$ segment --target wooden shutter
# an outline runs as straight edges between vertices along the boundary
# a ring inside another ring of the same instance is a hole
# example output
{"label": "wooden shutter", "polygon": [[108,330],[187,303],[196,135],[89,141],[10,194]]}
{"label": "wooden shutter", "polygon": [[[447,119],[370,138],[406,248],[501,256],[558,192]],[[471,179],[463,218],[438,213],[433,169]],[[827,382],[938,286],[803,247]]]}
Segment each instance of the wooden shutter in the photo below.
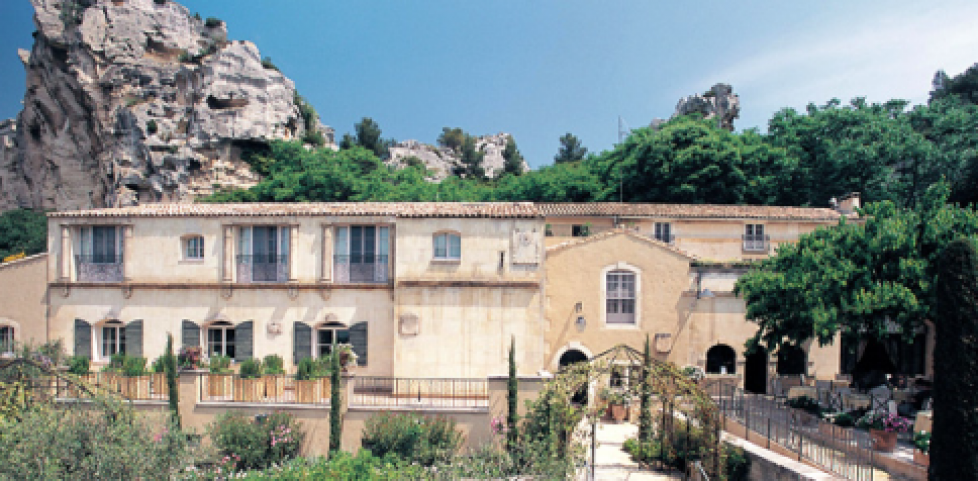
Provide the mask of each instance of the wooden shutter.
{"label": "wooden shutter", "polygon": [[357,356],[357,364],[360,366],[367,366],[368,342],[368,331],[366,322],[359,322],[349,328],[350,338],[350,342],[354,352]]}
{"label": "wooden shutter", "polygon": [[125,326],[125,352],[128,356],[137,357],[143,357],[143,320],[133,320]]}
{"label": "wooden shutter", "polygon": [[312,357],[312,329],[308,324],[301,322],[295,322],[293,333],[293,344],[294,348],[293,353],[293,363],[297,365],[302,359]]}
{"label": "wooden shutter", "polygon": [[235,328],[235,360],[240,362],[253,357],[253,321],[248,321],[238,324]]}
{"label": "wooden shutter", "polygon": [[81,356],[90,359],[92,358],[91,325],[87,322],[80,319],[76,319],[74,329],[74,354],[77,356]]}
{"label": "wooden shutter", "polygon": [[187,320],[183,320],[181,332],[182,340],[182,345],[184,348],[195,347],[201,347],[200,336],[200,327],[194,322]]}

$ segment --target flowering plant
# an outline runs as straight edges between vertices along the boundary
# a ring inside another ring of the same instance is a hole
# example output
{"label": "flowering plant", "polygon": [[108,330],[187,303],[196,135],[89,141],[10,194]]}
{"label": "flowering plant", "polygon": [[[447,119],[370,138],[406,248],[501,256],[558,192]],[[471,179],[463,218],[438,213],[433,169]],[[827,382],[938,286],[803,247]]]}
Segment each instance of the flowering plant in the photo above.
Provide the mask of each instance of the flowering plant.
{"label": "flowering plant", "polygon": [[858,420],[857,425],[862,428],[873,429],[881,431],[902,433],[910,431],[912,427],[912,422],[907,418],[895,414],[885,413],[879,413],[871,411]]}
{"label": "flowering plant", "polygon": [[178,363],[181,369],[200,369],[206,364],[202,350],[199,346],[195,346],[191,347],[185,347],[181,348],[178,354]]}
{"label": "flowering plant", "polygon": [[357,364],[358,357],[354,351],[352,345],[344,343],[336,346],[339,353],[341,366],[344,370],[356,366]]}
{"label": "flowering plant", "polygon": [[491,424],[491,429],[493,434],[500,435],[504,434],[508,432],[508,427],[505,420],[502,416],[492,417]]}

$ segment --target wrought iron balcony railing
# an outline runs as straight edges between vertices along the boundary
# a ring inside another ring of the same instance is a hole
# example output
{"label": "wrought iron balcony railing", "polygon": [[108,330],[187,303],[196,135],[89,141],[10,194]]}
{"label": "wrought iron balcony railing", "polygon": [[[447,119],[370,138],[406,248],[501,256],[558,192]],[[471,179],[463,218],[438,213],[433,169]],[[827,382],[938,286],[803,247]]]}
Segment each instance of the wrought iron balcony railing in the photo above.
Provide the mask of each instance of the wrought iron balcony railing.
{"label": "wrought iron balcony railing", "polygon": [[754,236],[742,235],[743,247],[744,252],[767,252],[769,249],[769,236],[765,235],[752,235]]}
{"label": "wrought iron balcony railing", "polygon": [[123,282],[123,260],[121,255],[113,255],[97,254],[95,255],[76,255],[75,260],[77,275],[77,280],[81,282]]}
{"label": "wrought iron balcony railing", "polygon": [[334,255],[335,277],[336,282],[343,283],[387,283],[389,279],[388,255],[358,255]]}
{"label": "wrought iron balcony railing", "polygon": [[237,282],[241,283],[264,282],[287,282],[289,272],[289,256],[283,255],[256,254],[258,255],[237,255]]}

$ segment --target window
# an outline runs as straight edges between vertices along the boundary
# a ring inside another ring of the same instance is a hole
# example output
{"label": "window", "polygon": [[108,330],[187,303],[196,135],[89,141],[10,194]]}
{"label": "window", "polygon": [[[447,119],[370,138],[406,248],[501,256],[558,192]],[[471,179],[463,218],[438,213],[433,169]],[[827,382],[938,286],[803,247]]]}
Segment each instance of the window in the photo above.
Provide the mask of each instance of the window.
{"label": "window", "polygon": [[235,358],[235,329],[231,323],[224,321],[219,321],[210,325],[207,330],[207,351],[209,357],[220,355]]}
{"label": "window", "polygon": [[764,237],[764,224],[747,224],[745,227],[745,233],[747,237]]}
{"label": "window", "polygon": [[238,282],[284,282],[288,280],[288,273],[290,241],[290,228],[286,226],[247,226],[239,228],[238,247]]}
{"label": "window", "polygon": [[654,225],[654,238],[660,241],[667,243],[672,243],[673,239],[671,231],[671,224],[667,222],[656,222]]}
{"label": "window", "polygon": [[764,224],[746,224],[745,229],[745,234],[743,238],[743,249],[746,251],[767,251],[767,237],[764,232]]}
{"label": "window", "polygon": [[606,324],[635,324],[635,301],[636,295],[635,274],[628,271],[617,270],[607,273],[606,278]]}
{"label": "window", "polygon": [[324,325],[316,331],[316,352],[318,357],[325,357],[331,354],[335,346],[339,344],[350,344],[350,332],[344,325],[337,323],[329,323]]}
{"label": "window", "polygon": [[81,262],[99,264],[116,264],[121,263],[123,237],[116,226],[89,226],[81,228],[80,244],[81,252]]}
{"label": "window", "polygon": [[102,349],[101,353],[103,358],[107,359],[113,355],[126,352],[125,348],[126,342],[125,327],[120,321],[109,321],[104,324],[101,329]]}
{"label": "window", "polygon": [[337,227],[334,238],[334,258],[336,278],[337,282],[368,283],[382,283],[388,281],[389,228],[384,226],[352,225],[348,226]]}
{"label": "window", "polygon": [[572,225],[572,237],[586,237],[590,235],[590,224],[584,224],[582,225]]}
{"label": "window", "polygon": [[15,348],[15,331],[13,326],[0,326],[0,354],[5,353],[13,353]]}
{"label": "window", "polygon": [[444,260],[460,260],[460,244],[461,240],[460,235],[452,233],[439,233],[434,236],[434,258]]}
{"label": "window", "polygon": [[184,247],[185,259],[192,260],[199,260],[204,258],[204,240],[202,236],[191,236],[184,239],[185,246]]}

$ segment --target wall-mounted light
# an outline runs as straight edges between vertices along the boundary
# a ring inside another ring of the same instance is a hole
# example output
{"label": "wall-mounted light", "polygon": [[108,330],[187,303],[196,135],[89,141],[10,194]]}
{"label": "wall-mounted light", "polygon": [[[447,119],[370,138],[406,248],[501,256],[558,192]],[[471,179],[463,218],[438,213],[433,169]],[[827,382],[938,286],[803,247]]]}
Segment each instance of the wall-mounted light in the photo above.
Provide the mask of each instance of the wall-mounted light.
{"label": "wall-mounted light", "polygon": [[576,303],[574,308],[576,313],[581,313],[583,308],[582,301],[581,303],[580,301]]}
{"label": "wall-mounted light", "polygon": [[583,331],[586,327],[586,320],[584,316],[578,316],[575,321],[575,325],[577,329]]}
{"label": "wall-mounted light", "polygon": [[707,288],[697,292],[697,299],[712,298],[716,297],[714,293],[713,293]]}

